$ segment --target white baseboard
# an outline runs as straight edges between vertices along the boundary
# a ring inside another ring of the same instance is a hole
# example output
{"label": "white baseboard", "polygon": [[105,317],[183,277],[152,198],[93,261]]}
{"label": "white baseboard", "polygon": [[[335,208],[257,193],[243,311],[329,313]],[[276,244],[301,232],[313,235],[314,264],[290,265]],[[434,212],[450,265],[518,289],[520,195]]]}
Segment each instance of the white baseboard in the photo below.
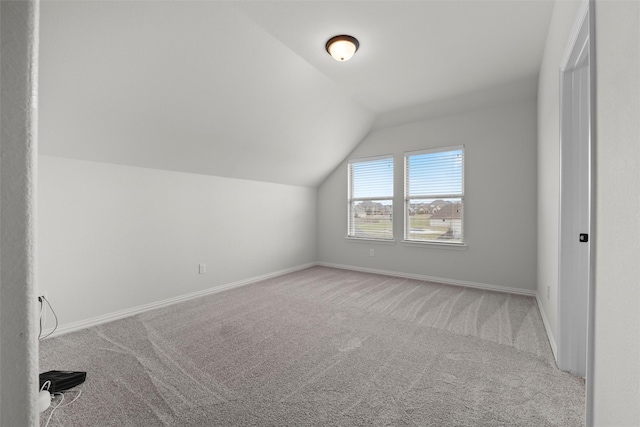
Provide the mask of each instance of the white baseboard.
{"label": "white baseboard", "polygon": [[[538,297],[535,291],[474,282],[457,280],[431,276],[376,269],[329,263],[319,262],[309,263],[250,278],[179,296],[91,318],[58,326],[54,333],[52,328],[43,331],[43,335],[52,334],[48,337],[53,337],[83,329],[93,326],[127,317],[133,316],[153,309],[165,307],[170,305],[257,282],[318,265],[333,268],[363,272],[434,282],[479,289],[523,295]],[[556,353],[555,341],[550,331],[544,311],[540,310],[550,343],[555,357]]]}
{"label": "white baseboard", "polygon": [[538,294],[537,292],[535,296],[539,311],[541,315],[547,336],[553,353],[554,358],[557,364],[557,345],[553,334],[550,328],[550,326],[542,305]]}
{"label": "white baseboard", "polygon": [[481,283],[458,280],[417,274],[410,274],[401,272],[384,270],[367,268],[321,262],[316,265],[328,267],[355,271],[371,273],[404,278],[420,280],[440,283],[486,290],[509,293],[530,296],[536,296],[536,291]]}
{"label": "white baseboard", "polygon": [[52,334],[53,328],[43,330],[42,335],[46,336],[51,333],[47,338],[53,337],[83,329],[93,326],[127,317],[133,316],[144,312],[163,307],[215,293],[254,283],[293,272],[301,270],[317,265],[316,263],[309,263],[287,269],[285,269],[259,276],[221,285],[200,291],[195,292],[127,309],[59,326]]}

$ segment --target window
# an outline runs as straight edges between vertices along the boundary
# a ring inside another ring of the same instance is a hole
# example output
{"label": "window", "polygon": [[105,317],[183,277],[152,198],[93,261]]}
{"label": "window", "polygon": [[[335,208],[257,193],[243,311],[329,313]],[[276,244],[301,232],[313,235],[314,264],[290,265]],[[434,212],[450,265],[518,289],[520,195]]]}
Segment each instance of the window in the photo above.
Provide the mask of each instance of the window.
{"label": "window", "polygon": [[388,156],[348,161],[348,237],[387,240],[393,240],[393,223],[392,219],[393,207],[393,156]]}
{"label": "window", "polygon": [[464,168],[464,146],[456,146],[422,151],[418,152],[405,153],[405,240],[410,241],[463,244]]}

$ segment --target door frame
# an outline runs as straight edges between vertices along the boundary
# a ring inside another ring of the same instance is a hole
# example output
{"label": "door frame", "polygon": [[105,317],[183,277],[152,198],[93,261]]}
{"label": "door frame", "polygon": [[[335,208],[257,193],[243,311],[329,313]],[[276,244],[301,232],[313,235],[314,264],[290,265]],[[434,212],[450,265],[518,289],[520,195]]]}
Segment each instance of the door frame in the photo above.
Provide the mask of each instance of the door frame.
{"label": "door frame", "polygon": [[[595,188],[593,184],[595,167],[594,145],[595,129],[595,60],[594,17],[593,0],[584,0],[581,4],[560,69],[560,176],[559,227],[559,249],[557,327],[557,364],[560,369],[577,372],[575,341],[566,338],[577,330],[585,332],[585,365],[580,373],[586,377],[586,426],[591,426],[593,421],[592,412],[593,391],[592,382],[593,365],[594,285],[595,230],[594,225]],[[586,55],[589,63],[587,84],[589,95],[587,99],[589,116],[587,128],[588,136],[585,148],[588,158],[586,162],[588,179],[588,230],[580,231],[589,235],[588,250],[587,283],[584,288],[577,289],[566,284],[564,278],[568,274],[570,263],[567,254],[569,239],[579,239],[576,235],[567,231],[567,226],[573,218],[576,203],[570,204],[568,193],[576,189],[566,178],[576,170],[567,157],[573,142],[573,98],[574,94],[571,79],[575,70],[584,60]],[[583,316],[576,315],[577,310],[571,298],[577,290],[586,300],[586,309]],[[563,209],[563,204],[566,208],[568,203],[569,209]]]}

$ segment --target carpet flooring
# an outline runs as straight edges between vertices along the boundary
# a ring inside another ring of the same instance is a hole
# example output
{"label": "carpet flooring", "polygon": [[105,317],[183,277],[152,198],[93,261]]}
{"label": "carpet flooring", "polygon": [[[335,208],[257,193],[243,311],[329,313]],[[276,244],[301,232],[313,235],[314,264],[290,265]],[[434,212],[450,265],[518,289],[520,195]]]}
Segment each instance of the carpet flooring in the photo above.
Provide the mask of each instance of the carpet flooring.
{"label": "carpet flooring", "polygon": [[[584,381],[556,369],[535,299],[529,297],[322,267],[315,267],[42,341],[40,345],[41,372],[52,369],[88,371],[79,400],[54,412],[49,426],[507,426],[579,426],[584,424]],[[50,409],[41,415],[42,426],[49,414]]]}

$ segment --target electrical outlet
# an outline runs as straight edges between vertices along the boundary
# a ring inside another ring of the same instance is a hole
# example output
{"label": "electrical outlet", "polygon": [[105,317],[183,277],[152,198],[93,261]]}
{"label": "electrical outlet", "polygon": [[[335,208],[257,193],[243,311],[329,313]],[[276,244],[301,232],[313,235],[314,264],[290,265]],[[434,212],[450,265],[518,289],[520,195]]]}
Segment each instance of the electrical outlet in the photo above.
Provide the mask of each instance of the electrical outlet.
{"label": "electrical outlet", "polygon": [[370,249],[369,254],[369,256],[372,256],[373,258],[374,254],[374,249]]}
{"label": "electrical outlet", "polygon": [[550,300],[550,287],[548,284],[547,289],[547,299]]}
{"label": "electrical outlet", "polygon": [[206,264],[204,263],[200,263],[199,266],[199,274],[205,274],[206,272]]}
{"label": "electrical outlet", "polygon": [[38,300],[38,302],[44,302],[43,298],[46,299],[48,299],[46,290],[44,293],[40,293],[37,298]]}

